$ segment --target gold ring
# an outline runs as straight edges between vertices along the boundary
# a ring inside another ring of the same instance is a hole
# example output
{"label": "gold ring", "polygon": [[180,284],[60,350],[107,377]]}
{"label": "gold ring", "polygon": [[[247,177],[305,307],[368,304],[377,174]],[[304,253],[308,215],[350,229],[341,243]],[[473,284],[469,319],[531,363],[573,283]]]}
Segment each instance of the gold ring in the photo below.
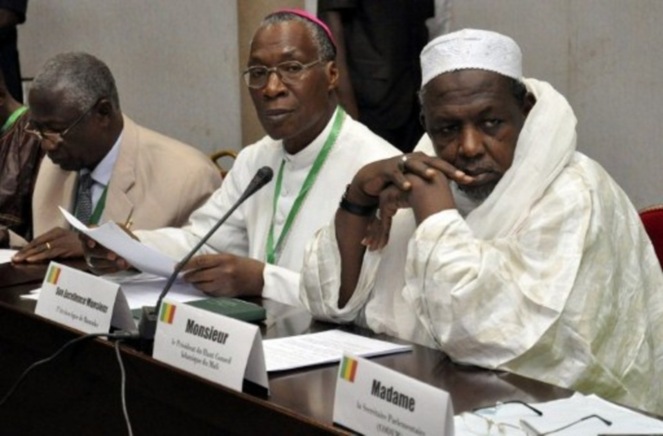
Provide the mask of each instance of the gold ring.
{"label": "gold ring", "polygon": [[51,242],[47,242],[45,243],[46,249],[46,250],[50,250],[52,247],[50,243]]}
{"label": "gold ring", "polygon": [[398,168],[400,172],[405,172],[405,165],[408,159],[408,157],[407,155],[403,155],[398,163]]}

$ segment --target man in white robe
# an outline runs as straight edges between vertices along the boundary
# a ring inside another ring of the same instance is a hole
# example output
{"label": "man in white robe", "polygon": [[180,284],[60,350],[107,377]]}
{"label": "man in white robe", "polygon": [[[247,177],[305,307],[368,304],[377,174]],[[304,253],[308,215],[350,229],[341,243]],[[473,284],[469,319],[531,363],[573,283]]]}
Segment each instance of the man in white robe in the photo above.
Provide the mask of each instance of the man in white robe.
{"label": "man in white robe", "polygon": [[[427,133],[417,148],[439,158],[416,154],[370,164],[358,172],[344,197],[333,224],[321,230],[307,249],[300,299],[318,319],[344,323],[354,322],[374,330],[441,349],[455,361],[512,372],[658,413],[663,413],[663,275],[635,209],[623,191],[597,163],[576,151],[576,118],[566,100],[546,82],[522,78],[520,49],[512,39],[492,32],[467,29],[434,39],[422,52],[422,104]],[[517,90],[521,80],[528,90],[524,97]],[[375,221],[370,211],[379,209],[381,221]]]}
{"label": "man in white robe", "polygon": [[[178,259],[183,258],[237,201],[259,169],[267,165],[274,170],[274,179],[240,206],[184,267],[184,278],[208,294],[230,296],[261,296],[288,304],[300,305],[298,297],[300,271],[306,244],[316,231],[330,220],[336,209],[336,202],[356,172],[367,163],[397,155],[399,151],[349,116],[339,107],[335,92],[338,78],[333,41],[323,24],[303,11],[288,10],[271,14],[261,24],[252,40],[247,70],[243,73],[258,116],[268,136],[241,151],[221,186],[202,207],[192,213],[186,227],[134,232],[142,242]],[[88,258],[99,272],[129,267],[122,259],[116,260],[114,255],[96,247],[93,241],[87,241]],[[106,257],[114,261],[110,268],[103,264]]]}

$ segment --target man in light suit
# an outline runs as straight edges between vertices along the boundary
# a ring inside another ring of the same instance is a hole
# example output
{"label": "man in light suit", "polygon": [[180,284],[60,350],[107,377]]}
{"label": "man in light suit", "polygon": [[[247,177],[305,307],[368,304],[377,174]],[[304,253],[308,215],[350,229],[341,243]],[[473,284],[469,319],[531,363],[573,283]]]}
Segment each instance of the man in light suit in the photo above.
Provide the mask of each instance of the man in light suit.
{"label": "man in light suit", "polygon": [[35,79],[29,94],[31,112],[30,131],[41,139],[41,145],[47,155],[40,168],[33,197],[34,240],[23,247],[14,258],[14,262],[37,262],[55,258],[82,257],[82,249],[76,233],[69,229],[57,206],[67,209],[88,225],[94,225],[111,220],[125,223],[130,219],[135,228],[144,229],[183,225],[190,213],[204,202],[221,183],[220,173],[206,156],[189,146],[138,125],[122,114],[115,82],[109,68],[98,59],[86,53],[64,53],[49,60]]}

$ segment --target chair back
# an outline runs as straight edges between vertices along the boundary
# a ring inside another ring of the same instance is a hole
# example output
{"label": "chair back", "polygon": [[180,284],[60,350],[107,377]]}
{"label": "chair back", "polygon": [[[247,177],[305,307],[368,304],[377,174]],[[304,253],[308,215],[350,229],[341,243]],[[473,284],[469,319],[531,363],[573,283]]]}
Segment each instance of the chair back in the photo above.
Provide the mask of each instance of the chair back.
{"label": "chair back", "polygon": [[646,231],[653,245],[660,263],[663,269],[663,204],[659,205],[651,206],[638,211]]}
{"label": "chair back", "polygon": [[[212,161],[218,168],[222,177],[225,177],[231,166],[237,156],[237,152],[233,150],[220,150],[213,153],[209,156]],[[230,160],[230,165],[222,165],[219,161],[225,158]]]}

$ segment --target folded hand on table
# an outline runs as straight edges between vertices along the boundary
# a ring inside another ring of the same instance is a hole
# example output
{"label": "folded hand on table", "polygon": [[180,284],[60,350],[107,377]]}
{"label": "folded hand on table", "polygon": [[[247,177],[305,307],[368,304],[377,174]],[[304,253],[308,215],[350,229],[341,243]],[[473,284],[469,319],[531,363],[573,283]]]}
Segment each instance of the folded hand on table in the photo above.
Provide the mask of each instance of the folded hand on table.
{"label": "folded hand on table", "polygon": [[74,258],[83,256],[83,249],[79,240],[76,232],[58,227],[56,227],[35,238],[20,250],[12,259],[13,262],[20,263],[24,262],[31,263],[42,262],[57,258]]}

